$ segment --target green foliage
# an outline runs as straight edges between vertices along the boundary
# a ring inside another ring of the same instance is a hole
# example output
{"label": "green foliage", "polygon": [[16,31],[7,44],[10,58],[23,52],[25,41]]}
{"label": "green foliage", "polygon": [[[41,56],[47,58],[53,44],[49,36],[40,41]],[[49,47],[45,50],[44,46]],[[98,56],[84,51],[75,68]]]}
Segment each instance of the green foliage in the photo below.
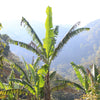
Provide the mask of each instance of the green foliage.
{"label": "green foliage", "polygon": [[3,43],[4,42],[1,42],[0,49],[0,69],[4,68],[3,67],[3,58],[4,58],[3,54],[4,48],[2,47]]}
{"label": "green foliage", "polygon": [[[44,78],[48,71],[46,67],[47,65],[44,65],[40,68],[37,67],[39,66],[35,66],[38,64],[39,60],[39,58],[37,58],[36,63],[35,61],[33,65],[29,64],[26,63],[24,59],[25,69],[21,68],[17,65],[18,66],[14,65],[14,68],[16,68],[16,70],[20,71],[20,74],[24,76],[22,77],[20,78],[22,79],[11,78],[10,81],[15,83],[21,86],[34,96],[38,99],[41,97],[41,90],[44,86],[45,81]],[[45,68],[43,67],[45,66]]]}
{"label": "green foliage", "polygon": [[23,80],[17,79],[10,79],[11,82],[15,82],[20,85],[29,90],[29,92],[33,94],[34,96],[35,92],[35,89],[27,82]]}
{"label": "green foliage", "polygon": [[[27,20],[23,17],[22,18],[21,25],[24,24],[28,30],[28,31],[32,37],[33,41],[31,41],[31,44],[27,44],[19,41],[14,41],[16,40],[9,39],[9,42],[13,44],[18,45],[31,51],[37,54],[40,58],[45,64],[45,65],[41,67],[38,71],[34,68],[31,67],[34,65],[28,65],[30,66],[29,68],[33,71],[28,71],[29,70],[27,64],[26,67],[27,71],[26,72],[28,75],[25,75],[24,71],[21,71],[23,74],[27,82],[32,85],[31,83],[33,77],[33,80],[35,80],[35,84],[34,84],[37,98],[38,96],[40,92],[41,91],[38,91],[41,86],[42,89],[44,82],[43,77],[45,77],[45,84],[44,88],[46,89],[44,89],[45,95],[45,99],[50,98],[50,89],[49,82],[50,78],[49,75],[49,71],[52,60],[56,57],[58,53],[62,48],[70,39],[72,37],[83,31],[86,31],[90,29],[88,28],[80,28],[75,30],[75,29],[79,24],[80,23],[76,23],[69,31],[61,41],[58,45],[59,46],[55,47],[56,42],[56,38],[58,34],[58,28],[60,27],[56,26],[57,27],[53,28],[52,17],[52,8],[48,6],[46,10],[47,17],[46,19],[45,26],[46,32],[45,37],[43,41],[43,45],[42,43],[38,36]],[[51,76],[51,80],[52,78],[55,73],[54,72]],[[21,68],[18,69],[22,70]],[[47,75],[44,74],[48,73],[47,74]],[[27,78],[28,76],[28,80]],[[29,81],[30,79],[31,81]],[[38,73],[35,73],[36,72]],[[33,74],[30,74],[31,73]]]}
{"label": "green foliage", "polygon": [[[7,96],[7,95],[16,94],[16,95],[19,94],[19,95],[24,94],[27,92],[21,89],[7,89],[9,90],[4,90],[0,91],[0,95]],[[10,99],[9,98],[9,100],[10,100]]]}
{"label": "green foliage", "polygon": [[5,89],[5,85],[0,81],[0,89]]}
{"label": "green foliage", "polygon": [[14,68],[19,72],[21,72],[20,78],[24,78],[23,77],[29,82],[28,77],[26,73],[23,69],[23,68],[20,67],[20,66],[15,63],[14,65],[13,63],[13,68]]}
{"label": "green foliage", "polygon": [[99,92],[100,88],[98,87],[100,87],[100,83],[99,79],[100,73],[99,75],[98,70],[96,66],[96,65],[93,64],[91,68],[91,72],[89,69],[85,70],[83,66],[79,66],[75,64],[72,62],[71,64],[75,71],[77,76],[83,87],[86,93],[86,96],[91,95],[95,96],[94,95],[100,94],[100,90]]}
{"label": "green foliage", "polygon": [[1,99],[6,98],[9,100],[14,100],[16,98],[15,93],[17,95],[22,93],[24,92],[20,92],[24,90],[19,89],[15,89],[15,84],[13,82],[9,81],[10,78],[15,78],[14,72],[13,68],[8,78],[8,82],[9,83],[2,83],[0,80],[0,97]]}
{"label": "green foliage", "polygon": [[66,88],[67,87],[71,86],[72,88],[74,85],[77,89],[81,89],[85,91],[83,87],[78,84],[74,82],[72,82],[68,80],[57,80],[56,82],[60,83],[60,85],[58,85],[52,88],[51,90],[52,92],[55,91],[62,90]]}
{"label": "green foliage", "polygon": [[56,71],[55,71],[51,73],[50,76],[50,80],[52,80],[56,74]]}
{"label": "green foliage", "polygon": [[19,45],[21,47],[25,48],[31,51],[36,53],[38,56],[40,54],[38,50],[25,43],[18,41],[14,41],[16,40],[9,39],[8,42],[12,43],[10,44]]}
{"label": "green foliage", "polygon": [[[76,65],[72,62],[71,64],[76,73],[77,76],[82,85],[85,89],[87,92],[89,84],[87,81],[88,80],[87,77],[88,79],[87,74],[83,66],[78,66]],[[84,80],[83,78],[84,76]]]}
{"label": "green foliage", "polygon": [[[51,56],[54,51],[54,45],[56,42],[55,41],[55,37],[57,34],[58,27],[55,28],[55,30],[53,29],[52,18],[52,8],[48,6],[46,10],[47,16],[47,18],[45,24],[46,32],[43,46],[46,51],[47,57],[48,58]],[[55,33],[54,34],[54,32],[55,32]]]}
{"label": "green foliage", "polygon": [[[3,66],[4,64],[3,65],[4,55],[4,50],[6,46],[6,43],[3,42],[0,36],[0,69],[1,71],[0,76],[2,79],[3,75]],[[0,25],[0,31],[2,27],[2,26],[1,22]]]}
{"label": "green foliage", "polygon": [[28,31],[32,37],[33,41],[35,41],[35,42],[37,45],[37,47],[41,47],[42,49],[42,43],[33,29],[27,20],[23,17],[22,16],[21,25],[24,24],[27,28]]}
{"label": "green foliage", "polygon": [[43,75],[45,78],[45,76],[48,71],[48,67],[50,67],[46,64],[44,65],[39,69],[37,73],[40,75]]}
{"label": "green foliage", "polygon": [[3,67],[3,61],[4,57],[3,52],[4,54],[4,49],[6,46],[7,45],[3,42],[2,41],[0,38],[0,69],[4,68]]}
{"label": "green foliage", "polygon": [[[10,60],[5,60],[10,62],[8,63],[11,64],[12,71],[11,72],[9,77],[8,78],[8,84],[3,84],[5,83],[0,82],[0,86],[2,90],[0,92],[1,98],[3,98],[3,96],[8,96],[6,97],[10,99],[8,100],[13,100],[15,98],[16,100],[15,96],[12,95],[15,94],[15,91],[18,91],[18,95],[22,95],[23,93],[27,94],[25,93],[33,95],[33,97],[37,98],[37,100],[39,100],[39,98],[43,97],[43,89],[45,81],[44,78],[48,71],[48,69],[47,71],[48,67],[45,63],[45,65],[43,65],[40,69],[38,65],[39,61],[40,58],[37,58],[37,59],[34,63],[33,65],[29,64],[26,63],[24,59],[25,69],[22,68],[16,64],[13,64],[15,63],[8,61]],[[20,74],[20,79],[15,78],[14,73],[14,69],[13,71],[14,67]]]}
{"label": "green foliage", "polygon": [[100,82],[100,73],[97,77],[97,80],[99,84]]}

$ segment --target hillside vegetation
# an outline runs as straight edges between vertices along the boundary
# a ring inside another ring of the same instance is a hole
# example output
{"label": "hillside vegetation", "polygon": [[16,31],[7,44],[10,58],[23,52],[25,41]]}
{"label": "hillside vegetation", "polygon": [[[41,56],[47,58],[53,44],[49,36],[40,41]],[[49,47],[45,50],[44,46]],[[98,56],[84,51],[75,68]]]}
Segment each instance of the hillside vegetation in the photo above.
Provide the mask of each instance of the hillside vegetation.
{"label": "hillside vegetation", "polygon": [[[47,17],[45,23],[45,36],[43,39],[39,38],[42,35],[37,34],[29,22],[23,17],[22,16],[21,25],[24,25],[25,28],[29,34],[31,39],[24,41],[26,40],[17,40],[17,36],[15,39],[5,34],[1,34],[0,37],[0,99],[17,100],[21,99],[30,100],[67,100],[73,100],[77,98],[78,99],[96,99],[96,100],[100,98],[100,70],[99,72],[100,66],[99,68],[100,60],[99,62],[100,50],[99,29],[98,29],[100,24],[97,22],[100,20],[94,22],[87,25],[87,27],[77,28],[80,24],[80,22],[78,22],[72,26],[72,25],[68,26],[67,30],[65,26],[58,28],[61,26],[53,26],[52,17],[52,8],[48,6],[46,10]],[[2,26],[0,23],[0,27],[2,28]],[[20,55],[24,57],[18,57]],[[41,32],[41,27],[39,31]],[[14,50],[15,54],[11,52],[13,52]],[[20,61],[23,59],[23,62]],[[61,29],[61,31],[58,30]],[[59,35],[57,34],[60,33]]]}

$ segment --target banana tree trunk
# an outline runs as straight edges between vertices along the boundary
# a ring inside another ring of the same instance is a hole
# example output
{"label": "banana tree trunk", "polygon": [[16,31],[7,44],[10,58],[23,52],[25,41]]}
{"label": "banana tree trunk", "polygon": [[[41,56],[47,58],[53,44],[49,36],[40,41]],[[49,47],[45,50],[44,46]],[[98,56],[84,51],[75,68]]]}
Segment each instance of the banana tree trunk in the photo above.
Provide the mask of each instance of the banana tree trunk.
{"label": "banana tree trunk", "polygon": [[44,91],[44,100],[51,100],[50,95],[50,88],[49,75],[49,69],[48,72],[45,78],[45,82]]}

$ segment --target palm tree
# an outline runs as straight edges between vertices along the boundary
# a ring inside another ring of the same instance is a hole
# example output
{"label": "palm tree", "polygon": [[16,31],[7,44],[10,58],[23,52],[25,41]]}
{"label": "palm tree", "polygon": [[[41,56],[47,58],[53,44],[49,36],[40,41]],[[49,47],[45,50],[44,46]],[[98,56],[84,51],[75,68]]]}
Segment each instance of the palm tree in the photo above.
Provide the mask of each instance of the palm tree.
{"label": "palm tree", "polygon": [[54,29],[53,27],[52,20],[52,8],[48,6],[46,10],[47,16],[45,24],[46,32],[45,37],[42,43],[42,41],[41,41],[36,33],[27,20],[23,17],[22,16],[21,26],[24,23],[28,30],[28,31],[32,37],[33,41],[31,41],[31,45],[24,43],[20,41],[16,41],[11,39],[8,41],[13,44],[18,45],[31,51],[37,54],[40,58],[46,65],[48,69],[48,72],[45,77],[45,80],[44,93],[45,91],[44,95],[44,99],[46,100],[50,100],[50,89],[49,76],[49,72],[51,63],[54,59],[58,53],[62,48],[70,39],[71,38],[79,33],[83,31],[86,31],[90,29],[88,28],[80,28],[75,30],[75,29],[79,24],[79,22],[74,25],[68,32],[69,33],[66,33],[64,37],[57,46],[56,48],[55,46],[56,42],[56,38],[58,34],[58,27],[57,25]]}

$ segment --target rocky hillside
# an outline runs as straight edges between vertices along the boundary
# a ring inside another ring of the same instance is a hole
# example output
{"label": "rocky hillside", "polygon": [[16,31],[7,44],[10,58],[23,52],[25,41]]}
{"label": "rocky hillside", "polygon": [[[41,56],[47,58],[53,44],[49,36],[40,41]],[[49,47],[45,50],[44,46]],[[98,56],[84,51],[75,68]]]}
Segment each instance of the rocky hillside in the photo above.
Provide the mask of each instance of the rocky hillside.
{"label": "rocky hillside", "polygon": [[[5,41],[9,38],[8,37],[5,33],[5,35],[0,35],[0,42],[2,42],[6,44],[6,46],[5,47],[1,46],[1,48],[5,49],[4,50],[2,54],[1,53],[2,56],[10,61],[11,61],[17,64],[22,67],[23,67],[23,63],[20,61],[19,57],[14,54],[10,51],[10,49],[9,44]],[[11,69],[10,65],[7,61],[3,60],[3,69],[0,69],[0,80],[3,82],[7,82],[7,79],[10,74],[11,70]],[[15,70],[14,69],[15,72],[15,76],[18,77],[19,77],[19,73]]]}

